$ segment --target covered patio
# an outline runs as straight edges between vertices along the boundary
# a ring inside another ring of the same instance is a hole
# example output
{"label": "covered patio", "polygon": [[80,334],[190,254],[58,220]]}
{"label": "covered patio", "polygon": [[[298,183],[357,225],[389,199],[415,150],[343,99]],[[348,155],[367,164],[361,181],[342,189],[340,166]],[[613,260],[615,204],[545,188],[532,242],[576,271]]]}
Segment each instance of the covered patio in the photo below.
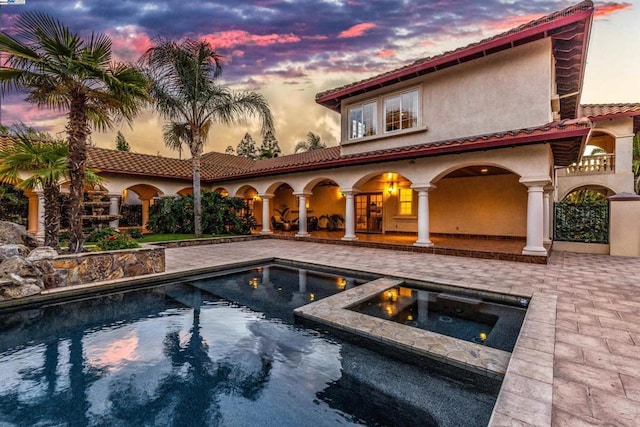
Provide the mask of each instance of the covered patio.
{"label": "covered patio", "polygon": [[[488,259],[512,261],[541,264],[547,264],[548,256],[539,256],[523,255],[522,251],[526,244],[525,239],[521,238],[506,239],[489,236],[459,236],[433,233],[429,236],[434,246],[428,247],[415,246],[416,234],[411,233],[401,234],[378,234],[356,233],[357,240],[343,241],[344,230],[334,231],[318,230],[303,238],[296,237],[296,231],[286,231],[276,230],[269,236],[272,238],[290,240],[294,240],[362,247],[376,248],[403,251]],[[254,233],[259,233],[261,229],[257,229]],[[545,245],[548,251],[551,245]]]}

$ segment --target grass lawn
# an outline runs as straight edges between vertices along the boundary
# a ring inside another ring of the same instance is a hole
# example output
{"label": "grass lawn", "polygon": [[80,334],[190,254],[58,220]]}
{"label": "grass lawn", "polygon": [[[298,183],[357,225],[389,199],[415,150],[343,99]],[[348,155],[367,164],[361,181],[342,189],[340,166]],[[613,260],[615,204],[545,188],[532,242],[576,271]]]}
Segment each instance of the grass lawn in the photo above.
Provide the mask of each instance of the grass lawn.
{"label": "grass lawn", "polygon": [[[136,240],[141,243],[149,243],[166,241],[177,240],[181,240],[194,239],[196,235],[192,234],[146,234],[141,238]],[[211,237],[209,236],[202,236],[205,237]]]}

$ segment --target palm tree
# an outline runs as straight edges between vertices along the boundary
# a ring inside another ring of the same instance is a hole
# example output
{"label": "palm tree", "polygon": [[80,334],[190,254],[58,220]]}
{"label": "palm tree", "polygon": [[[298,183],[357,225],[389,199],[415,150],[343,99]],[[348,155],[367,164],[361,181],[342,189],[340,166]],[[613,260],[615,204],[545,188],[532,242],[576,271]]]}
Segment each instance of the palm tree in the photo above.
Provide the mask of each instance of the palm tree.
{"label": "palm tree", "polygon": [[39,188],[43,189],[45,213],[44,217],[45,239],[45,245],[55,248],[59,248],[59,235],[61,211],[59,202],[60,188],[60,181],[66,176],[68,171],[66,161],[68,153],[68,145],[62,141],[53,140],[47,135],[30,131],[22,127],[17,133],[13,145],[7,150],[0,152],[0,179],[13,183],[19,182],[19,172],[24,171],[31,173],[29,177],[16,185],[17,188],[33,190]]}
{"label": "palm tree", "polygon": [[294,149],[294,153],[311,151],[319,149],[326,148],[326,144],[321,141],[320,136],[313,133],[310,130],[307,134],[306,140],[300,141],[295,145]]}
{"label": "palm tree", "polygon": [[273,128],[273,119],[267,102],[262,95],[252,92],[234,93],[225,87],[217,84],[216,80],[222,69],[221,57],[207,42],[188,39],[180,43],[169,40],[162,40],[143,55],[140,61],[146,68],[147,74],[151,82],[150,90],[156,110],[169,121],[164,127],[164,141],[168,147],[176,149],[185,144],[189,147],[192,158],[194,206],[194,231],[197,236],[202,236],[201,215],[201,193],[200,188],[201,156],[204,144],[208,138],[213,124],[220,123],[228,125],[248,116],[258,116],[261,120],[263,134]]}
{"label": "palm tree", "polygon": [[634,136],[633,143],[633,149],[632,166],[634,175],[635,185],[635,192],[640,195],[640,131]]}
{"label": "palm tree", "polygon": [[69,149],[68,164],[70,178],[70,208],[69,212],[70,232],[70,252],[79,252],[83,250],[82,216],[84,212],[83,193],[85,178],[87,142],[91,133],[91,125],[100,130],[111,128],[119,118],[130,122],[147,99],[147,81],[137,67],[111,60],[112,41],[104,34],[92,33],[87,40],[81,38],[58,20],[40,12],[27,12],[19,17],[14,26],[17,33],[15,38],[0,31],[0,49],[8,54],[5,58],[5,65],[0,70],[0,80],[5,88],[28,92],[26,100],[39,106],[67,112],[66,132]]}

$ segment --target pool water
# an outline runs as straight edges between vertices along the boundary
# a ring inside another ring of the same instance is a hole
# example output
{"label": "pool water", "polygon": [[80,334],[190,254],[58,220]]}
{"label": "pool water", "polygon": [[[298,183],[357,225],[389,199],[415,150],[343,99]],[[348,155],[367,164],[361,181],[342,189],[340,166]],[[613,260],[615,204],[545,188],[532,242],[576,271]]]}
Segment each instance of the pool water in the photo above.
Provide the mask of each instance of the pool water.
{"label": "pool water", "polygon": [[487,425],[500,384],[459,377],[452,378],[435,371],[389,359],[369,350],[293,324],[291,308],[357,285],[355,279],[268,265],[233,274],[57,303],[0,315],[0,426],[66,425],[81,426],[224,426],[441,425],[446,426]]}
{"label": "pool water", "polygon": [[489,300],[457,293],[434,291],[399,286],[387,290],[349,309],[361,313],[464,340],[510,352],[515,345],[526,311],[525,307],[512,304],[498,303]]}

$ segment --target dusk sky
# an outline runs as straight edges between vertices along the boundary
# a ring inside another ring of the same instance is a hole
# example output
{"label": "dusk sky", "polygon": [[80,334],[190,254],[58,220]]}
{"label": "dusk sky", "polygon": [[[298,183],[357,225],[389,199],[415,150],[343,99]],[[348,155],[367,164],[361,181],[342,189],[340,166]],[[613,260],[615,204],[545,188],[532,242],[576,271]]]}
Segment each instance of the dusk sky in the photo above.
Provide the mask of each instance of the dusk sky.
{"label": "dusk sky", "polygon": [[[104,32],[112,38],[115,60],[134,61],[159,37],[179,40],[186,37],[208,40],[226,59],[221,80],[235,90],[251,90],[261,92],[269,102],[276,122],[276,136],[285,155],[292,153],[294,145],[310,131],[319,134],[328,145],[337,145],[339,136],[339,115],[316,104],[314,100],[316,93],[400,67],[417,59],[439,54],[491,36],[574,4],[578,1],[526,0],[441,0],[431,1],[409,0],[348,0],[174,1],[92,0],[74,1],[26,0],[26,5],[2,6],[0,20],[1,31],[9,31],[18,14],[27,11],[41,11],[58,18],[76,32],[87,35],[91,31]],[[627,2],[597,2],[588,56],[582,103],[640,102],[640,0]],[[115,132],[121,129],[134,152],[177,157],[177,153],[165,148],[161,134],[162,120],[150,110],[136,118],[132,129],[126,124],[107,133],[93,132],[92,141],[103,148],[115,148]],[[6,94],[2,101],[2,124],[7,125],[20,121],[55,134],[64,130],[65,117],[61,113],[37,108],[23,101],[24,94]],[[231,127],[217,126],[211,131],[205,151],[224,151],[228,145],[236,146],[246,132],[250,132],[258,144],[261,140],[257,123],[248,122]]]}

